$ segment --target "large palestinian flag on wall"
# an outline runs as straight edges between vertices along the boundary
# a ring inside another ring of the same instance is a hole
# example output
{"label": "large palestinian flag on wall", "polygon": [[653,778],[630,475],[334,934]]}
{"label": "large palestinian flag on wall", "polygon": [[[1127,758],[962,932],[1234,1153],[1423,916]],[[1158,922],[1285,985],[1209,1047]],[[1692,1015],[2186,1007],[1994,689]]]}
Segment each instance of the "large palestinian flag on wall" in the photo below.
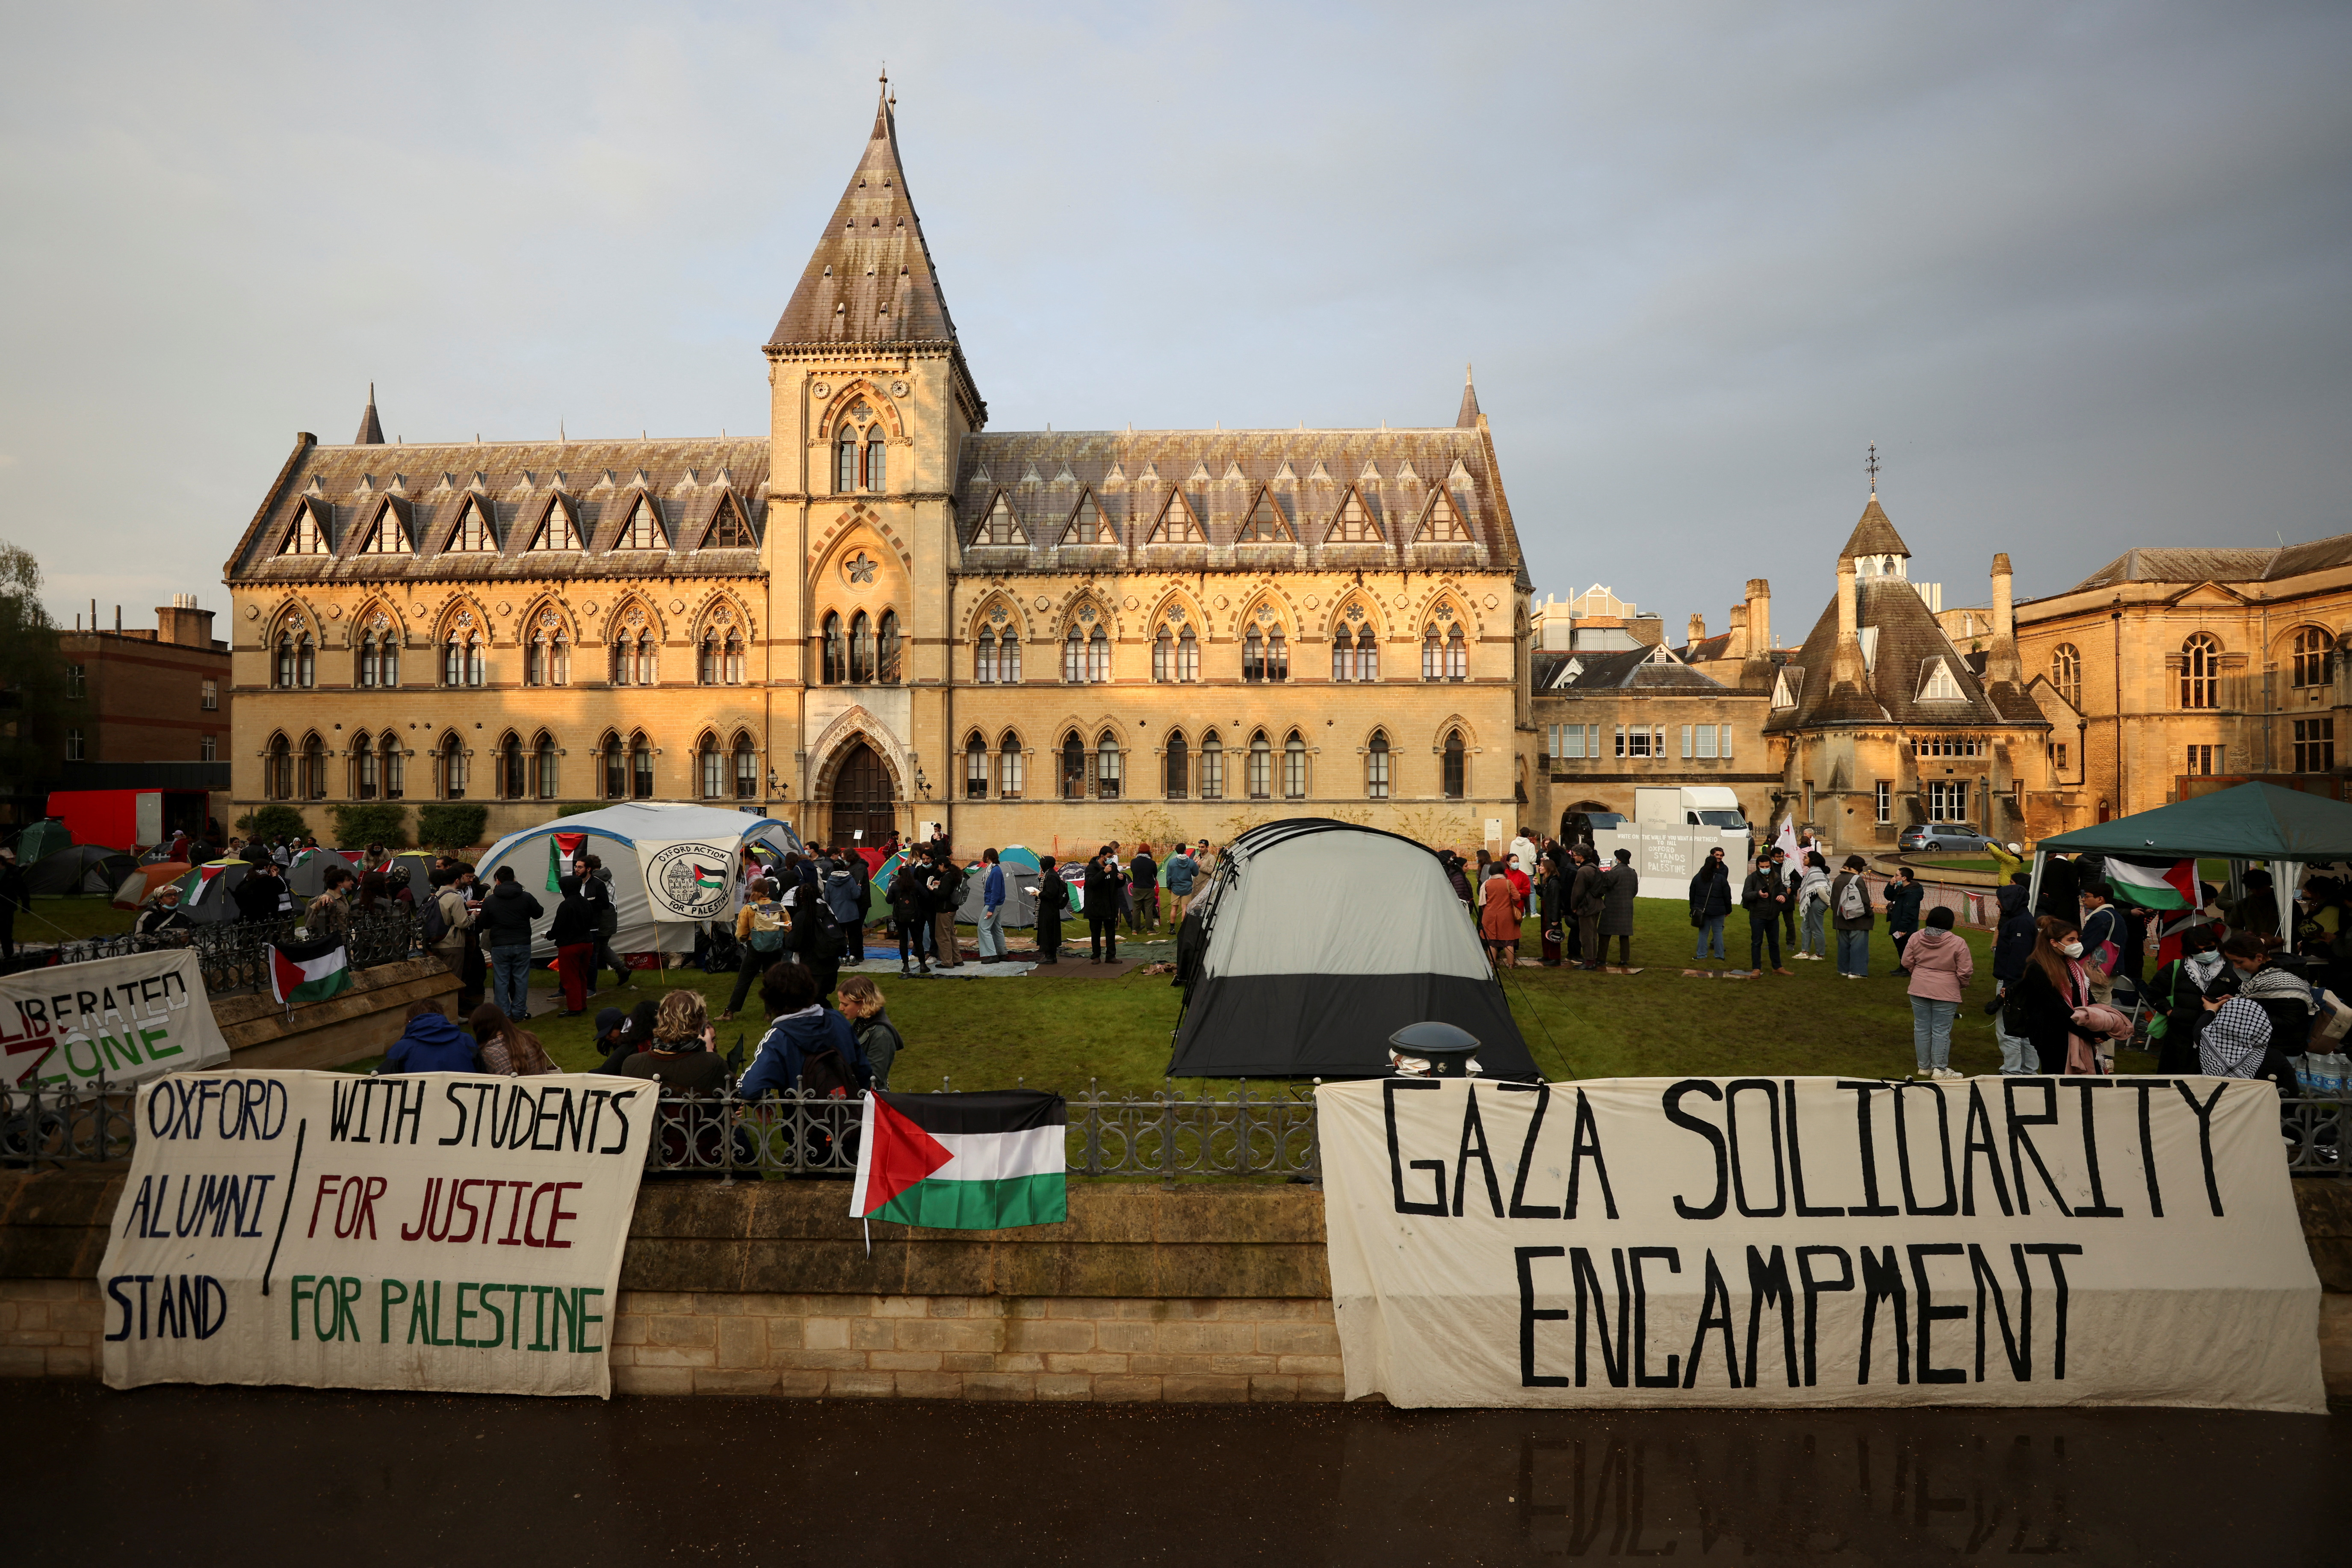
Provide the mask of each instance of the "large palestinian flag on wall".
{"label": "large palestinian flag on wall", "polygon": [[872,1092],[866,1095],[857,1169],[850,1210],[853,1216],[933,1227],[986,1229],[1061,1222],[1066,1218],[1066,1105],[1060,1094],[1017,1090],[971,1094],[908,1094]]}

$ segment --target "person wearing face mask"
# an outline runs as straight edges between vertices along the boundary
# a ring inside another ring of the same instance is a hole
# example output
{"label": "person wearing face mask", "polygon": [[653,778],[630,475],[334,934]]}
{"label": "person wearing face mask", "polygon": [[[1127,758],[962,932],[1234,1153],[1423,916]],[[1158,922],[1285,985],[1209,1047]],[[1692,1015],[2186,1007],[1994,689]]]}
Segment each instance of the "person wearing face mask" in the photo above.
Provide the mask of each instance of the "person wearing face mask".
{"label": "person wearing face mask", "polygon": [[2038,918],[2036,942],[2021,977],[2009,991],[2002,1020],[2006,1032],[2027,1041],[2024,1065],[2029,1072],[2053,1074],[2067,1072],[2071,1052],[2079,1065],[2091,1059],[2091,1043],[2074,1031],[2073,1013],[2091,1004],[2090,985],[2079,931],[2073,923],[2052,914]]}
{"label": "person wearing face mask", "polygon": [[2301,1054],[2309,1037],[2312,1013],[2309,984],[2275,962],[2269,942],[2255,933],[2240,931],[2222,942],[2220,951],[2230,972],[2221,989],[2232,991],[2261,1006],[2273,1025],[2272,1038],[2283,1053]]}
{"label": "person wearing face mask", "polygon": [[2221,981],[2226,965],[2211,927],[2195,925],[2179,934],[2182,956],[2160,969],[2147,987],[2147,996],[2156,1016],[2150,1021],[2147,1033],[2158,1050],[2158,1072],[2182,1076],[2200,1072],[2198,1032],[2206,1016],[2205,1000],[2229,989]]}

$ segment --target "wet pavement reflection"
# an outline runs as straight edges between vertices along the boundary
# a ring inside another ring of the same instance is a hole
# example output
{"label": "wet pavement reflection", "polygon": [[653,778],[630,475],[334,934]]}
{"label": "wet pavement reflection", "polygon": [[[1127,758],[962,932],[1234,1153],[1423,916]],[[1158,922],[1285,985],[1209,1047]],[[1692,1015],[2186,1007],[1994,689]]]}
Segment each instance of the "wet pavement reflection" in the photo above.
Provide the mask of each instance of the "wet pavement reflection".
{"label": "wet pavement reflection", "polygon": [[1475,1563],[1648,1558],[1859,1563],[2053,1557],[2094,1563],[2345,1562],[2352,1418],[2169,1411],[1556,1412],[1401,1412],[1379,1406],[1050,1406],[674,1398],[594,1402],[159,1387],[122,1394],[73,1384],[0,1383],[0,1427],[10,1438],[0,1489],[11,1560],[47,1567],[163,1552],[177,1564],[312,1560],[615,1563],[672,1558],[768,1563],[820,1552],[859,1563]]}

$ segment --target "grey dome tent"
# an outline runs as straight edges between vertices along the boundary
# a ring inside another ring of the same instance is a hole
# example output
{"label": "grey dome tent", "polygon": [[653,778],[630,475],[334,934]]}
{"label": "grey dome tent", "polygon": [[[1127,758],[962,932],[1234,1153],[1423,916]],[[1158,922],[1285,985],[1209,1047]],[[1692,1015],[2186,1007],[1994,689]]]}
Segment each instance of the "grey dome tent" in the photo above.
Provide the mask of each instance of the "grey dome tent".
{"label": "grey dome tent", "polygon": [[110,894],[135,868],[135,861],[124,852],[90,845],[76,845],[55,850],[25,870],[27,890],[36,894]]}
{"label": "grey dome tent", "polygon": [[1231,841],[1179,936],[1179,981],[1187,997],[1168,1075],[1186,1077],[1365,1077],[1387,1071],[1389,1036],[1407,1025],[1433,1020],[1459,1026],[1482,1042],[1477,1063],[1486,1076],[1533,1080],[1538,1074],[1466,913],[1433,851],[1400,836],[1328,819],[1299,817],[1255,827]]}

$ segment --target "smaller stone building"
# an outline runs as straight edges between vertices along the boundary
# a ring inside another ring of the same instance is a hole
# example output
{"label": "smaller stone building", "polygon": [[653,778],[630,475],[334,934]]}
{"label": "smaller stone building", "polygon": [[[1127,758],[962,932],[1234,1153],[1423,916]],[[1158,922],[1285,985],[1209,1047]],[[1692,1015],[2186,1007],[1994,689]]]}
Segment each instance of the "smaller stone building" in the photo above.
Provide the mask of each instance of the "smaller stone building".
{"label": "smaller stone building", "polygon": [[1551,804],[1546,821],[1559,825],[1570,812],[1633,814],[1636,787],[1705,784],[1735,788],[1751,825],[1769,821],[1778,773],[1770,765],[1762,734],[1768,694],[1764,689],[1743,689],[1695,668],[1671,647],[1661,646],[1531,652],[1534,721],[1547,763]]}

